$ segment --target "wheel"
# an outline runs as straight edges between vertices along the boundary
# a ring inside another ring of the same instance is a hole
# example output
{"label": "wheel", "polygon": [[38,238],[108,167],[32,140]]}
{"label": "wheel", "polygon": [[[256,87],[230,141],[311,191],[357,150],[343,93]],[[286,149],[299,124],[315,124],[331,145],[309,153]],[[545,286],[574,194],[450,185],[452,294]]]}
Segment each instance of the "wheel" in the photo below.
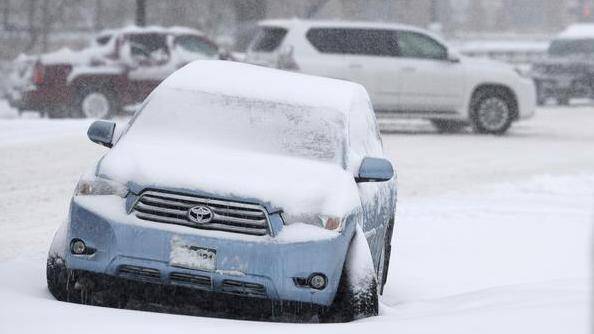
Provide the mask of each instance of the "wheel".
{"label": "wheel", "polygon": [[109,89],[98,87],[92,87],[88,88],[85,88],[80,91],[77,98],[75,109],[76,110],[75,114],[80,117],[98,119],[107,119],[113,116],[119,108],[119,103],[116,94]]}
{"label": "wheel", "polygon": [[439,133],[458,133],[462,131],[466,125],[464,122],[457,121],[447,120],[432,119],[431,122],[435,128],[436,128]]}
{"label": "wheel", "polygon": [[363,233],[359,227],[349,248],[334,301],[328,310],[319,317],[324,322],[346,322],[378,315],[379,302],[378,299],[378,284],[368,244]]}
{"label": "wheel", "polygon": [[46,265],[46,277],[49,291],[58,301],[70,301],[77,302],[79,294],[74,291],[75,281],[73,275],[68,271],[62,258],[57,256],[49,256]]}
{"label": "wheel", "polygon": [[505,94],[496,90],[481,94],[479,93],[475,98],[472,105],[472,124],[475,132],[483,134],[504,134],[510,127],[513,120],[513,106],[508,96]]}
{"label": "wheel", "polygon": [[390,260],[391,258],[391,244],[393,232],[394,224],[394,218],[393,216],[389,223],[384,239],[384,245],[379,260],[377,274],[379,295],[383,295],[384,288],[387,281]]}

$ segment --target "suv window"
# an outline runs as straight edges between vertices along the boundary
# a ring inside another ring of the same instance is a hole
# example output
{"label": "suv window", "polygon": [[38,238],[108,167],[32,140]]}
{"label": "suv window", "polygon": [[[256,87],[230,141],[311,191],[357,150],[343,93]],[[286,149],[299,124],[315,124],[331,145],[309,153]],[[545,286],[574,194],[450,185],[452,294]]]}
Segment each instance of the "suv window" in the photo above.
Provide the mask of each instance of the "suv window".
{"label": "suv window", "polygon": [[312,28],[307,32],[306,37],[311,44],[319,51],[323,53],[338,54],[368,55],[375,56],[383,56],[394,57],[398,56],[398,49],[396,37],[396,32],[391,30],[371,29],[345,28]]}
{"label": "suv window", "polygon": [[398,34],[398,41],[401,57],[431,59],[447,59],[447,48],[428,36],[420,33],[408,31],[400,31]]}
{"label": "suv window", "polygon": [[283,28],[273,27],[263,27],[261,31],[257,35],[254,41],[252,48],[253,51],[266,52],[271,52],[275,50],[279,47],[287,33],[287,30]]}
{"label": "suv window", "polygon": [[195,53],[199,53],[211,57],[218,55],[218,49],[216,45],[204,38],[199,36],[193,35],[181,35],[175,38],[175,44],[186,50]]}
{"label": "suv window", "polygon": [[594,54],[594,39],[557,39],[552,41],[550,45],[548,50],[548,54],[552,56],[559,56],[582,55],[590,55]]}

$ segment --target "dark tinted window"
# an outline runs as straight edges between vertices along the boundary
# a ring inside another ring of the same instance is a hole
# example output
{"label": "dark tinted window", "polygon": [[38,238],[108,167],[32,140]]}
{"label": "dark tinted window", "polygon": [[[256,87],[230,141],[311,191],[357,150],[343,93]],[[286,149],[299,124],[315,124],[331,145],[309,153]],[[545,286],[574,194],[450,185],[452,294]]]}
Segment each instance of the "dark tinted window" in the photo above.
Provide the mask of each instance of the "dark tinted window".
{"label": "dark tinted window", "polygon": [[101,45],[105,45],[110,41],[112,36],[110,35],[103,35],[105,36],[100,36],[96,38],[96,40],[97,44]]}
{"label": "dark tinted window", "polygon": [[594,39],[560,39],[558,40],[553,40],[548,50],[548,53],[553,56],[585,55],[590,55],[594,54]]}
{"label": "dark tinted window", "polygon": [[179,35],[175,40],[175,44],[190,52],[199,53],[211,57],[218,55],[218,50],[217,46],[208,40],[199,36],[193,35]]}
{"label": "dark tinted window", "polygon": [[254,51],[265,52],[271,52],[277,49],[281,45],[282,41],[287,33],[287,30],[283,28],[271,27],[263,27],[261,31],[257,35],[252,48]]}
{"label": "dark tinted window", "polygon": [[381,56],[387,56],[394,57],[398,55],[398,48],[396,38],[396,32],[391,30],[371,29],[339,28],[313,28],[308,31],[306,36],[309,42],[319,51],[323,53],[364,55]]}
{"label": "dark tinted window", "polygon": [[447,59],[447,48],[431,38],[425,35],[419,33],[406,31],[399,32],[398,42],[400,49],[400,55],[403,57],[429,59]]}

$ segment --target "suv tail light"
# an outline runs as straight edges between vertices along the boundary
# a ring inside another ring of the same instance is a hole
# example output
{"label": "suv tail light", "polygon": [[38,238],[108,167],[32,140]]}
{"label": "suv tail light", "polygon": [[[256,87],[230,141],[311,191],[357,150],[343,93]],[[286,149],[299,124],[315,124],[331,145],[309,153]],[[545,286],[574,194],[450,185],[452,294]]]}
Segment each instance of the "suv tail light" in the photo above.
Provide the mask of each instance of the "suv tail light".
{"label": "suv tail light", "polygon": [[45,79],[45,71],[44,67],[40,62],[36,62],[34,66],[33,73],[33,83],[37,85],[43,84]]}

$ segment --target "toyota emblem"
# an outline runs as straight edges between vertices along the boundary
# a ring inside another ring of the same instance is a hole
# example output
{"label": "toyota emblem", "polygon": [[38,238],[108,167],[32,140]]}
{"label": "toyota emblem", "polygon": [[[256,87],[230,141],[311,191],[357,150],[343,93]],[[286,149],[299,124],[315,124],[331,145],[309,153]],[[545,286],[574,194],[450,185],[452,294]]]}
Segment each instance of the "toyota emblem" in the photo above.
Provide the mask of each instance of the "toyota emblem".
{"label": "toyota emblem", "polygon": [[198,224],[206,224],[210,222],[213,218],[213,214],[212,210],[208,207],[204,206],[197,206],[190,208],[188,212],[188,217],[190,221],[195,223]]}

